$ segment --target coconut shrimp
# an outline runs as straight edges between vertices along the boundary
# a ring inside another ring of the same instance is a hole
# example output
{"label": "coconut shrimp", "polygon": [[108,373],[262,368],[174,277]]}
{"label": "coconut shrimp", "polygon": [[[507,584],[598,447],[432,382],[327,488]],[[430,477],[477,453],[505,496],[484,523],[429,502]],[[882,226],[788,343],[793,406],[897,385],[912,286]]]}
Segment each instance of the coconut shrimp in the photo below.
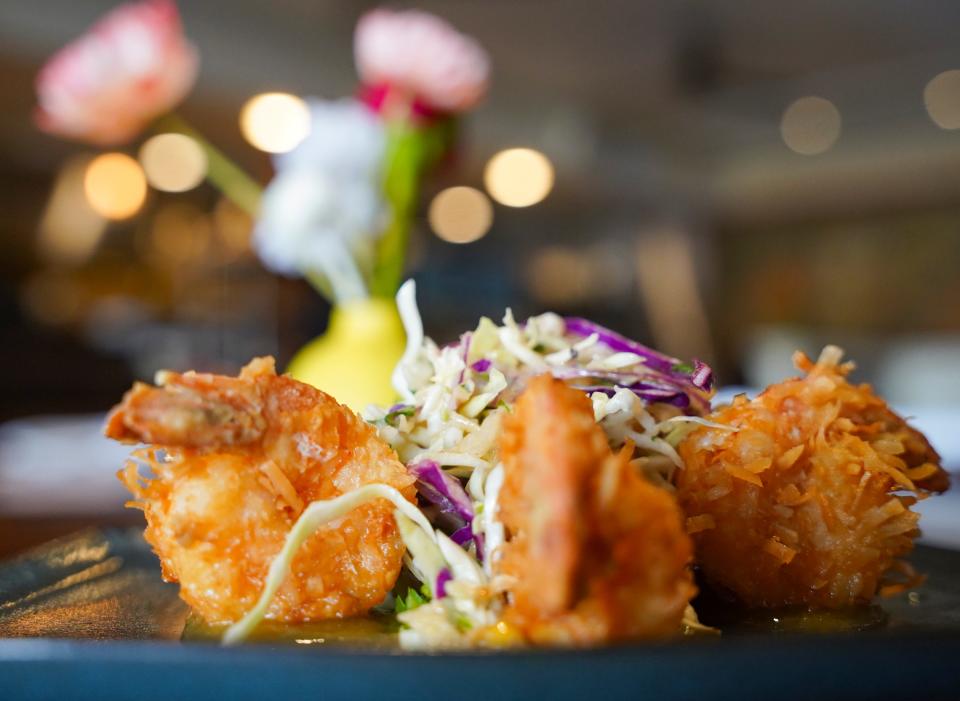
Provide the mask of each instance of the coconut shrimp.
{"label": "coconut shrimp", "polygon": [[[319,390],[275,373],[273,359],[260,357],[245,367],[238,377],[192,373],[160,373],[157,387],[137,383],[109,416],[104,434],[120,441],[150,445],[133,455],[150,466],[152,476],[140,477],[135,459],[119,475],[136,497],[130,505],[144,510],[147,522],[145,536],[161,560],[165,579],[180,582],[182,598],[209,623],[235,622],[256,603],[271,562],[298,516],[313,500],[330,499],[374,482],[395,487],[408,501],[414,498],[413,480],[393,452],[363,420]],[[266,616],[286,623],[362,614],[385,598],[399,576],[404,550],[389,501],[381,499],[360,506],[312,535],[297,552],[288,575],[271,603]]]}
{"label": "coconut shrimp", "polygon": [[[697,561],[710,584],[733,594],[747,605],[769,607],[788,605],[829,608],[867,602],[877,594],[917,582],[905,564],[897,560],[912,549],[919,516],[909,508],[919,497],[948,488],[948,477],[939,464],[939,457],[923,436],[900,419],[868,385],[852,385],[846,380],[853,363],[840,363],[842,350],[828,345],[815,364],[800,352],[795,357],[796,366],[807,376],[773,385],[751,402],[742,397],[707,418],[722,427],[702,427],[691,433],[678,448],[686,467],[677,473],[677,489],[696,547]],[[906,575],[898,586],[889,582],[893,574]]]}
{"label": "coconut shrimp", "polygon": [[666,636],[679,632],[684,611],[695,591],[688,568],[693,546],[683,529],[681,513],[670,493],[647,484],[630,463],[632,445],[612,455],[604,431],[596,424],[590,401],[584,394],[546,375],[532,379],[505,423],[499,450],[506,474],[500,498],[500,516],[509,534],[497,567],[509,583],[504,619],[532,643],[581,645],[627,639]]}

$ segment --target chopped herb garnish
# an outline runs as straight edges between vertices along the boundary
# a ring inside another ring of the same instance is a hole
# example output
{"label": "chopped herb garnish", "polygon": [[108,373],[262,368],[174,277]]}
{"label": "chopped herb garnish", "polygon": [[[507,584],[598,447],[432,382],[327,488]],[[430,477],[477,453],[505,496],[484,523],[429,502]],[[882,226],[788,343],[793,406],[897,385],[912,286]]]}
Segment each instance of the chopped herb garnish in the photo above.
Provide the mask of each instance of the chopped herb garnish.
{"label": "chopped herb garnish", "polygon": [[430,592],[425,583],[419,592],[415,589],[409,588],[405,597],[398,596],[395,601],[395,612],[399,614],[407,611],[415,609],[431,600]]}

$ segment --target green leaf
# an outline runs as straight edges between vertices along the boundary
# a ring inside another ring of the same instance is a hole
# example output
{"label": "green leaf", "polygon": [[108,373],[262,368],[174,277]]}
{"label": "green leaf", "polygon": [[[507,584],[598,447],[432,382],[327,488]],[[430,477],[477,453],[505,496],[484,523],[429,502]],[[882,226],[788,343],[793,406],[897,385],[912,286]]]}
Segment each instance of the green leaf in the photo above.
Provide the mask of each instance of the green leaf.
{"label": "green leaf", "polygon": [[680,362],[672,366],[672,370],[676,372],[681,372],[689,374],[695,372],[692,364],[685,362]]}
{"label": "green leaf", "polygon": [[431,597],[428,589],[425,584],[419,592],[413,588],[409,588],[405,597],[397,596],[395,603],[395,610],[397,614],[414,609],[430,601]]}

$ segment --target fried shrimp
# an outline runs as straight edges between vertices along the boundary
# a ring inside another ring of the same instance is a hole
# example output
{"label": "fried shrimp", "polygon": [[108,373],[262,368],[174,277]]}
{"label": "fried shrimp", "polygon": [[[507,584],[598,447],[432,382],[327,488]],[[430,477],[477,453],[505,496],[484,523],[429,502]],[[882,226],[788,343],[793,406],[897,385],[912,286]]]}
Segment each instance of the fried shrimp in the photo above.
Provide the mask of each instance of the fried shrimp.
{"label": "fried shrimp", "polygon": [[696,545],[697,561],[709,582],[752,606],[804,605],[823,609],[871,601],[899,565],[897,559],[912,550],[919,516],[908,508],[928,493],[946,490],[949,478],[939,465],[939,457],[923,436],[900,419],[868,385],[851,385],[846,378],[854,365],[841,362],[842,350],[828,345],[815,365],[802,352],[795,355],[795,363],[807,376],[773,385],[751,402],[742,397],[707,418],[732,430],[705,426],[691,433],[678,448],[686,467],[677,474],[678,495]]}
{"label": "fried shrimp", "polygon": [[596,424],[590,402],[584,394],[546,375],[533,379],[517,401],[515,412],[506,419],[499,448],[506,476],[500,497],[500,516],[509,534],[497,568],[511,582],[504,619],[533,643],[581,645],[627,639],[666,636],[679,632],[684,610],[695,591],[688,568],[693,548],[683,529],[681,514],[671,494],[645,483],[629,463],[632,444],[613,456],[603,430]]}
{"label": "fried shrimp", "polygon": [[[148,443],[133,456],[149,465],[153,475],[141,478],[134,460],[119,475],[137,499],[129,504],[144,511],[147,521],[145,536],[160,558],[166,580],[181,582],[181,597],[209,623],[235,622],[256,603],[271,563],[301,512],[313,500],[331,499],[374,482],[394,487],[408,500],[414,500],[413,479],[374,429],[322,391],[275,373],[272,358],[253,360],[237,377],[191,373],[160,373],[157,387],[137,383],[108,417],[105,434],[120,441]],[[384,599],[399,576],[404,550],[393,515],[394,506],[382,498],[359,506],[309,537],[297,552],[285,581],[270,604],[267,617],[287,623],[361,614]]]}

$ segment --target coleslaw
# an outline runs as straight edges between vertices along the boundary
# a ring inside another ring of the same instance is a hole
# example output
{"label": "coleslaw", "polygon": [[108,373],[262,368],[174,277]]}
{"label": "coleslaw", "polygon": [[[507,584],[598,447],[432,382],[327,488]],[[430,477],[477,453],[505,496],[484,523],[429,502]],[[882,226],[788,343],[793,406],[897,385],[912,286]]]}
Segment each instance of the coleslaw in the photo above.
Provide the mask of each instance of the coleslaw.
{"label": "coleslaw", "polygon": [[401,535],[408,550],[406,564],[413,575],[422,582],[429,600],[399,612],[401,645],[407,649],[469,645],[469,631],[495,626],[505,601],[504,594],[510,583],[496,573],[495,563],[506,536],[497,516],[499,492],[505,476],[496,451],[501,422],[530,378],[546,372],[585,392],[592,401],[595,418],[605,431],[612,448],[617,451],[629,441],[636,445],[633,464],[655,483],[669,490],[673,472],[683,464],[674,448],[695,423],[704,423],[712,392],[712,373],[707,365],[699,361],[688,364],[643,346],[591,321],[545,313],[518,323],[508,308],[500,325],[485,317],[455,343],[440,347],[424,334],[412,280],[398,292],[397,301],[409,341],[392,379],[402,402],[389,407],[368,407],[362,415],[394,449],[415,477],[423,511],[437,532],[430,537],[398,513]]}

